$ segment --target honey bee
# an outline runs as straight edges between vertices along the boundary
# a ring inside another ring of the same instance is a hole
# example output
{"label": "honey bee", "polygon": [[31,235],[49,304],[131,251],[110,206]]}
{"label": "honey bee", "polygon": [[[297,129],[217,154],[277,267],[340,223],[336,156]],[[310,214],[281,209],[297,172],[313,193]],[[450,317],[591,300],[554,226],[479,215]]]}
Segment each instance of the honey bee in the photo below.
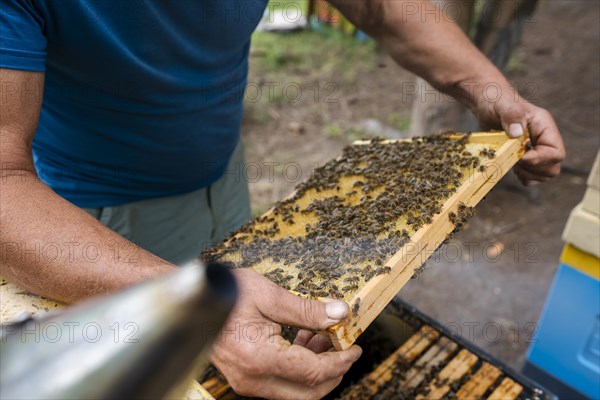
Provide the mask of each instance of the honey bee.
{"label": "honey bee", "polygon": [[349,285],[348,285],[342,288],[342,291],[345,292],[353,291],[358,289],[358,285],[354,283]]}
{"label": "honey bee", "polygon": [[355,318],[358,314],[358,312],[360,308],[359,301],[361,300],[359,300],[353,305],[352,310],[352,314]]}

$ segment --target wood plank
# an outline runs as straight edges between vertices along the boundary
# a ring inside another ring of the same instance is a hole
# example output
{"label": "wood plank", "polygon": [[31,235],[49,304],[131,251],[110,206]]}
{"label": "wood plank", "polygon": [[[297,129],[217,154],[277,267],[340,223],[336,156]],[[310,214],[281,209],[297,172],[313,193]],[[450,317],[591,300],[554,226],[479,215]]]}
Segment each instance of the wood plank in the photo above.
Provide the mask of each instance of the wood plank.
{"label": "wood plank", "polygon": [[478,360],[477,356],[465,349],[463,349],[442,369],[435,380],[430,383],[427,387],[427,392],[425,395],[421,394],[416,397],[417,400],[431,400],[440,399],[450,391],[450,386],[454,381],[458,380],[464,376]]}
{"label": "wood plank", "polygon": [[[469,143],[475,143],[489,145],[493,145],[497,148],[506,142],[507,138],[506,134],[502,131],[494,131],[490,132],[480,132],[472,133],[469,138]],[[410,142],[416,138],[406,138],[404,139],[391,139],[380,141],[384,144],[402,142]],[[352,143],[355,145],[363,145],[370,144],[372,140],[357,140]],[[458,140],[462,138],[463,134],[458,133],[449,135],[449,137]]]}
{"label": "wood plank", "polygon": [[486,362],[485,361],[478,370],[459,390],[456,394],[457,400],[477,399],[484,395],[488,388],[492,386],[502,373],[499,369]]}
{"label": "wood plank", "polygon": [[372,391],[377,392],[377,389],[393,378],[393,367],[396,363],[401,362],[411,363],[421,354],[434,342],[439,338],[440,333],[431,327],[426,325],[419,330],[373,371],[365,379]]}
{"label": "wood plank", "polygon": [[224,380],[217,376],[215,376],[201,383],[201,386],[213,397],[218,400],[223,398],[231,389],[231,387],[228,382]]}
{"label": "wood plank", "polygon": [[[421,228],[411,237],[411,241],[396,253],[385,265],[391,268],[390,274],[375,277],[369,282],[356,294],[354,298],[360,298],[361,306],[360,312],[328,330],[335,348],[339,350],[349,348],[357,338],[370,324],[408,281],[413,276],[415,269],[421,266],[446,239],[449,234],[454,230],[454,224],[450,222],[449,216],[450,212],[456,213],[460,203],[471,207],[475,206],[512,167],[520,158],[524,151],[524,141],[517,139],[509,139],[504,135],[504,142],[496,151],[496,157],[488,164],[488,169],[484,171],[473,171],[466,183],[461,186],[445,203],[441,213],[435,216],[432,223]],[[470,140],[484,141],[489,134],[472,134]],[[498,141],[501,135],[493,135],[492,141]]]}
{"label": "wood plank", "polygon": [[523,387],[510,378],[509,377],[505,377],[500,384],[492,393],[488,398],[488,400],[512,400],[516,399],[523,390]]}
{"label": "wood plank", "polygon": [[417,362],[417,363],[406,375],[405,382],[406,380],[406,387],[415,388],[419,386],[429,372],[440,365],[445,362],[456,349],[458,346],[456,343],[445,337],[442,337],[436,344],[438,351],[430,360],[421,364],[422,359],[425,360],[425,356]]}

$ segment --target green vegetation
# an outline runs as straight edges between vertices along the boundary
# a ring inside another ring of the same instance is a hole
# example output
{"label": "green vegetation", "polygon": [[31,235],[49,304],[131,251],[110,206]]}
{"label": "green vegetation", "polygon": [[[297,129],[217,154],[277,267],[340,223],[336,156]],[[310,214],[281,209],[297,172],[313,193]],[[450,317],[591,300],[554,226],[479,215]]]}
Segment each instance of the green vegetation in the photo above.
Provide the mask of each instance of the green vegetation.
{"label": "green vegetation", "polygon": [[253,207],[252,212],[252,218],[257,218],[261,216],[268,211],[268,208],[266,207]]}
{"label": "green vegetation", "polygon": [[365,133],[365,131],[355,126],[344,124],[334,123],[326,124],[323,128],[323,134],[328,137],[336,139],[342,139],[342,141],[347,143],[351,143],[355,141],[367,138],[369,135]]}
{"label": "green vegetation", "polygon": [[269,0],[268,10],[277,9],[281,9],[289,6],[290,5],[297,6],[299,7],[306,13],[308,9],[308,0]]}
{"label": "green vegetation", "polygon": [[256,32],[253,36],[252,41],[251,60],[252,64],[251,75],[279,72],[285,67],[294,69],[285,71],[288,76],[290,72],[294,75],[304,76],[311,74],[338,72],[347,75],[351,70],[355,70],[357,66],[369,64],[373,61],[375,45],[371,42],[360,42],[339,32],[333,32],[327,35],[308,30],[285,34],[276,33]]}
{"label": "green vegetation", "polygon": [[527,68],[527,64],[525,62],[524,58],[520,55],[518,51],[512,54],[507,64],[506,68],[507,72],[526,72]]}
{"label": "green vegetation", "polygon": [[410,126],[410,115],[404,115],[396,113],[388,114],[388,122],[391,127],[399,131],[405,131],[409,130]]}
{"label": "green vegetation", "polygon": [[340,125],[336,123],[332,124],[326,124],[323,128],[323,133],[327,136],[333,138],[338,138],[342,136],[344,130],[341,125]]}

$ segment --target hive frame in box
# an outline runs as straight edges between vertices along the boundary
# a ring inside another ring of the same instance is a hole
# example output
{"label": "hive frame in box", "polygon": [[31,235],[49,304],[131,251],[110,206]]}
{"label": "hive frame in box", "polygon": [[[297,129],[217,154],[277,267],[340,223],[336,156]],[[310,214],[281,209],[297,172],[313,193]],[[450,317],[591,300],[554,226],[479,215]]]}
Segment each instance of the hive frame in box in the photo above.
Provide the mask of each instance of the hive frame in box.
{"label": "hive frame in box", "polygon": [[[460,203],[473,208],[515,164],[525,152],[526,136],[516,139],[510,139],[505,132],[480,132],[469,135],[469,143],[477,143],[495,147],[495,157],[488,162],[485,170],[474,169],[469,177],[444,204],[441,212],[433,218],[433,222],[422,227],[411,236],[410,242],[403,246],[385,265],[392,269],[388,275],[380,275],[374,278],[358,291],[349,303],[351,309],[355,309],[355,305],[358,304],[358,311],[354,312],[345,320],[327,330],[335,348],[340,350],[349,348],[360,335],[411,278],[417,268],[421,266],[446,239],[455,228],[449,217],[450,212],[456,213]],[[368,141],[357,141],[357,145],[368,144]],[[457,139],[463,136],[457,135]]]}

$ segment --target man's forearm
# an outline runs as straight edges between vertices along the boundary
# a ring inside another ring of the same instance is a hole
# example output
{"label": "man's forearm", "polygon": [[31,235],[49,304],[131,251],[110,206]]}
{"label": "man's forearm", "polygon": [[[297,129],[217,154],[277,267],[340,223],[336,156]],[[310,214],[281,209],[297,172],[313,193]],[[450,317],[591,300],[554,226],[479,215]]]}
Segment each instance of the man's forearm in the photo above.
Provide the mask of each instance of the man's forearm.
{"label": "man's forearm", "polygon": [[104,294],[172,270],[173,266],[136,246],[104,226],[84,211],[61,198],[37,178],[34,172],[23,170],[3,170],[0,199],[0,218],[2,229],[0,244],[0,274],[31,291],[56,300],[70,302],[95,295]]}
{"label": "man's forearm", "polygon": [[104,226],[84,211],[60,197],[37,177],[34,167],[31,147],[37,126],[43,95],[44,73],[4,69],[0,68],[0,86],[2,90],[0,107],[0,274],[29,290],[53,299],[69,302],[94,295],[107,293],[157,275],[170,271],[173,266],[134,245]]}
{"label": "man's forearm", "polygon": [[511,91],[510,85],[501,73],[470,41],[455,23],[430,1],[372,0],[359,1],[353,0],[332,0],[331,3],[337,6],[350,20],[380,43],[384,48],[399,64],[430,82],[434,87],[459,99],[471,108],[476,107],[477,103],[496,96],[495,90]]}

